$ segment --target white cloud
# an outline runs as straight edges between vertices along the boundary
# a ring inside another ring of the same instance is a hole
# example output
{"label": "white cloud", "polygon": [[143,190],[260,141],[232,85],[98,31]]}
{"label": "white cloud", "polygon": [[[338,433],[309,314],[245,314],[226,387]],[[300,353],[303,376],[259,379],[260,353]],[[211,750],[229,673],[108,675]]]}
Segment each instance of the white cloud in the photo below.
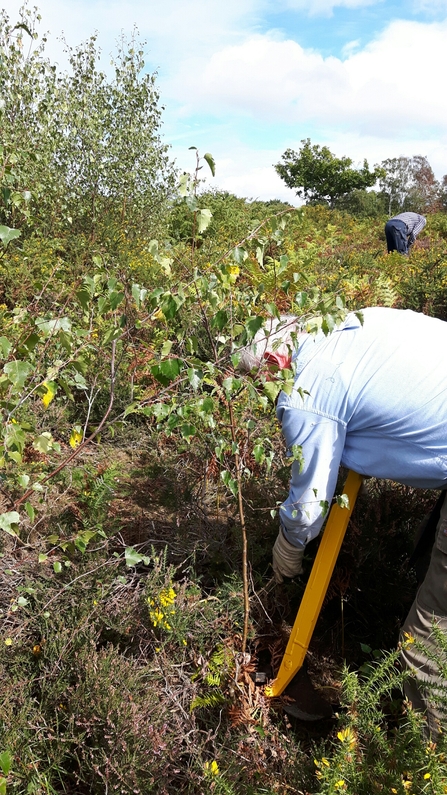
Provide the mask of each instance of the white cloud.
{"label": "white cloud", "polygon": [[377,39],[344,60],[333,57],[325,58],[315,51],[305,50],[294,40],[279,41],[269,36],[253,36],[240,45],[226,47],[215,53],[195,76],[194,85],[188,81],[188,68],[184,70],[182,78],[168,87],[180,97],[188,96],[187,109],[207,108],[219,116],[229,112],[250,115],[261,123],[274,120],[279,124],[308,122],[346,127],[353,131],[388,136],[397,134],[406,135],[409,129],[417,129],[422,133],[434,127],[447,131],[447,105],[442,101],[447,67],[447,22],[427,24],[407,21],[395,21]]}
{"label": "white cloud", "polygon": [[331,16],[335,8],[341,8],[356,9],[377,4],[383,2],[383,0],[284,0],[284,5],[291,9],[305,11],[311,16],[320,15]]}
{"label": "white cloud", "polygon": [[[162,0],[90,0],[36,0],[42,18],[40,32],[51,31],[49,53],[61,56],[62,48],[55,39],[63,33],[70,46],[76,46],[97,30],[103,52],[106,56],[115,49],[115,43],[123,30],[128,36],[136,25],[142,38],[147,40],[148,61],[162,67],[166,71],[172,71],[180,59],[193,55],[209,56],[214,50],[229,42],[240,42],[251,29],[252,21],[256,22],[258,8],[265,0]],[[3,0],[2,6],[10,16],[11,20],[18,18],[20,3],[15,0]]]}
{"label": "white cloud", "polygon": [[[215,141],[210,148],[216,163],[216,173],[214,179],[206,166],[201,173],[201,177],[205,180],[205,187],[225,190],[238,196],[252,199],[267,200],[275,198],[294,205],[301,204],[294,191],[287,187],[274,170],[273,165],[279,161],[283,150],[257,149],[233,141],[230,148],[230,153],[224,142]],[[193,171],[195,164],[195,153],[191,153],[187,148],[176,145],[171,151],[179,168],[189,172]],[[198,155],[202,156],[207,149],[201,149]]]}
{"label": "white cloud", "polygon": [[412,10],[417,13],[421,12],[434,14],[443,13],[447,13],[447,0],[413,0],[412,6]]}

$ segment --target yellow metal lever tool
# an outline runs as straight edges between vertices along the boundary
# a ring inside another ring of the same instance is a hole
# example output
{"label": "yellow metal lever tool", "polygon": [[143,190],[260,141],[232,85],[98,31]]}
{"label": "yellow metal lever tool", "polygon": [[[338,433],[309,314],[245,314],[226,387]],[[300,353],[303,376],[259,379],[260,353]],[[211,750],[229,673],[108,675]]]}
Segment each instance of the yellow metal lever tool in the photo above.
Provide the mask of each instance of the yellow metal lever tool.
{"label": "yellow metal lever tool", "polygon": [[344,486],[344,492],[347,496],[349,501],[349,508],[343,508],[336,504],[332,506],[312,569],[290,636],[277,676],[270,686],[266,688],[266,694],[271,697],[280,695],[301,667],[304,661],[312,635],[330,580],[358,493],[363,480],[362,476],[350,470]]}

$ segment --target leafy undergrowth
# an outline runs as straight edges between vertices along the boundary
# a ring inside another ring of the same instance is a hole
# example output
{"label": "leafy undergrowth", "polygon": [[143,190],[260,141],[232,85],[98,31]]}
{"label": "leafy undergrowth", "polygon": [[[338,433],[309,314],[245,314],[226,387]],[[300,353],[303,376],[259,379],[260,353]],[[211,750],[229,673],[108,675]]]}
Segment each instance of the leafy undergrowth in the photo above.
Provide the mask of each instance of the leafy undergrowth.
{"label": "leafy undergrowth", "polygon": [[[198,478],[195,457],[183,454],[183,477],[175,478],[180,466],[175,456],[161,458],[147,438],[145,448],[96,448],[73,468],[41,531],[24,542],[7,535],[3,545],[0,598],[3,622],[0,656],[1,703],[0,758],[8,793],[226,793],[348,793],[397,792],[447,792],[442,738],[436,747],[423,741],[418,718],[403,703],[395,651],[399,624],[413,597],[416,582],[405,566],[416,512],[430,503],[430,496],[371,480],[357,507],[310,648],[309,667],[315,683],[334,705],[334,719],[311,726],[287,717],[281,697],[269,700],[250,674],[267,663],[277,672],[304,583],[271,586],[269,560],[276,527],[267,510],[262,513],[247,509],[251,563],[251,620],[247,655],[240,654],[243,611],[239,537],[233,504],[219,492],[218,480]],[[260,482],[252,487],[262,492],[269,484]],[[311,567],[314,552],[310,550],[305,566]]]}

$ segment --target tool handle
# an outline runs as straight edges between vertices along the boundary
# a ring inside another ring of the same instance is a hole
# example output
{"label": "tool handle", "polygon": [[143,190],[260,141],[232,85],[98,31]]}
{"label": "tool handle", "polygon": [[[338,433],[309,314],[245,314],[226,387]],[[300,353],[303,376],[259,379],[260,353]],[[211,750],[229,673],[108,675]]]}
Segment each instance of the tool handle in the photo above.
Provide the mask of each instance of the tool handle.
{"label": "tool handle", "polygon": [[337,503],[332,506],[312,569],[289,639],[277,677],[265,691],[268,696],[279,696],[303,664],[330,580],[357,496],[363,480],[362,476],[350,470],[344,486],[344,492],[347,496],[349,501],[349,507],[342,508]]}

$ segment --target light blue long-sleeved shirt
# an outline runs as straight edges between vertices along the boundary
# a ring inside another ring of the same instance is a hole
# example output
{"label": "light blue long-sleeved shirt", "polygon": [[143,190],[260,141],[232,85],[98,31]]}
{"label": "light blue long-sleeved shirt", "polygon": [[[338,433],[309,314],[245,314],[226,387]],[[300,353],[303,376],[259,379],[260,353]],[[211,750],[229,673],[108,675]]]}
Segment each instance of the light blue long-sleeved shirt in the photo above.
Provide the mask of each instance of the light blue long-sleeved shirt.
{"label": "light blue long-sleeved shirt", "polygon": [[362,310],[363,326],[354,313],[349,314],[343,324],[327,337],[323,335],[301,337],[295,356],[296,378],[292,395],[280,393],[277,409],[287,447],[300,444],[304,461],[302,473],[298,461],[293,462],[289,496],[281,507],[280,515],[287,539],[294,545],[305,544],[319,533],[325,517],[320,501],[330,503],[334,494],[340,464],[361,474],[388,479],[416,487],[431,488],[447,488],[447,323],[412,311],[376,307]]}

